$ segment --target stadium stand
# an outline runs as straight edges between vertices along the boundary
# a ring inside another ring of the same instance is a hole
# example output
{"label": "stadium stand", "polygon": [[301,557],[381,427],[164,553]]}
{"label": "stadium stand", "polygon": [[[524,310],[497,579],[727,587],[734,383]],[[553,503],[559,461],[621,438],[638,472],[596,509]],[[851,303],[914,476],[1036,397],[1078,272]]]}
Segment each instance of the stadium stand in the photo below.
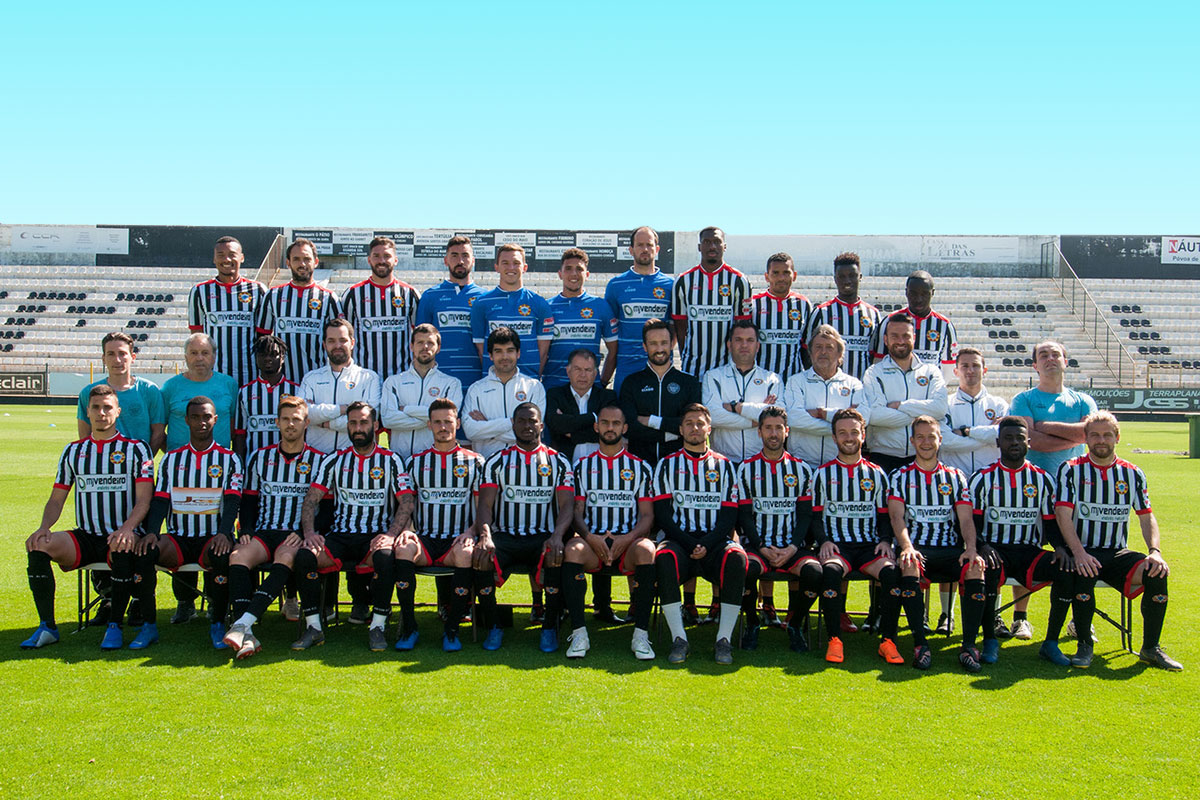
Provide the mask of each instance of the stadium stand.
{"label": "stadium stand", "polygon": [[1172,282],[1088,279],[1084,282],[1110,324],[1127,343],[1126,347],[1134,358],[1146,365],[1153,386],[1200,386],[1200,316],[1195,312],[1200,306],[1200,286],[1185,280]]}

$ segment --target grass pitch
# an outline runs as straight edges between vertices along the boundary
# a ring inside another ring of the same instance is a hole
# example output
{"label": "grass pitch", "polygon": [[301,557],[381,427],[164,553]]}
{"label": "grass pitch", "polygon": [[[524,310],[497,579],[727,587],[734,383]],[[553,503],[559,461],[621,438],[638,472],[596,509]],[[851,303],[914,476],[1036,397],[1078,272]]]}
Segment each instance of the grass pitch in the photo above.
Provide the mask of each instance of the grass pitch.
{"label": "grass pitch", "polygon": [[[1191,705],[1200,690],[1200,649],[1195,645],[1200,529],[1193,512],[1200,462],[1166,452],[1186,450],[1186,428],[1180,424],[1126,424],[1118,453],[1146,470],[1173,580],[1163,647],[1186,666],[1180,675],[1150,670],[1119,648],[1118,634],[1098,619],[1097,661],[1087,672],[1056,669],[1037,658],[1037,643],[1004,642],[1000,663],[970,677],[957,667],[957,641],[935,637],[934,669],[928,674],[882,664],[868,635],[846,636],[846,664],[827,668],[819,654],[792,655],[781,631],[765,631],[757,653],[736,652],[732,669],[712,663],[713,626],[692,631],[693,655],[681,669],[665,665],[666,635],[660,637],[658,661],[635,662],[628,649],[631,627],[592,628],[593,652],[580,664],[541,654],[522,610],[499,653],[485,653],[475,644],[452,656],[441,653],[434,612],[418,612],[424,639],[413,654],[367,652],[363,628],[332,627],[326,646],[298,655],[287,650],[296,628],[273,612],[255,628],[266,649],[247,663],[210,649],[204,620],[177,627],[165,623],[173,602],[166,581],[159,581],[161,643],[144,652],[100,653],[98,628],[72,635],[76,578],[56,572],[62,643],[30,653],[16,647],[37,623],[25,576],[24,539],[38,524],[61,447],[74,436],[73,407],[2,406],[0,420],[0,486],[7,543],[0,553],[0,693],[0,794],[10,798],[361,796],[620,797],[926,796],[975,797],[1195,796],[1200,785],[1199,724]],[[1043,634],[1047,598],[1040,592],[1029,610],[1037,635]],[[526,583],[515,579],[501,594],[502,601],[527,602]],[[1115,594],[1102,592],[1100,608],[1116,612]],[[866,591],[856,584],[850,603],[863,605]],[[906,653],[911,639],[902,631],[899,644]],[[427,580],[418,597],[433,597]]]}

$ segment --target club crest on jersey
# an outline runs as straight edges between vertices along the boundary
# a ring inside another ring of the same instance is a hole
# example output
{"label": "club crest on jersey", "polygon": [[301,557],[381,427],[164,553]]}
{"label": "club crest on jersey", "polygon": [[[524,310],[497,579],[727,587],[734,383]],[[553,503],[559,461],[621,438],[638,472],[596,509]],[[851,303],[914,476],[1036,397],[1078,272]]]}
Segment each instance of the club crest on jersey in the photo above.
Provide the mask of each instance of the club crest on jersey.
{"label": "club crest on jersey", "polygon": [[398,309],[403,309],[404,305],[404,298],[401,296],[393,296],[391,301],[393,306]]}
{"label": "club crest on jersey", "polygon": [[938,491],[941,495],[945,496],[949,496],[952,492],[952,487],[948,484],[942,483],[944,484],[939,484]]}
{"label": "club crest on jersey", "polygon": [[868,316],[862,313],[860,324],[866,328],[870,328],[874,326],[874,321]]}
{"label": "club crest on jersey", "polygon": [[438,397],[440,393],[440,389],[437,387],[429,387],[428,394],[432,397]]}
{"label": "club crest on jersey", "polygon": [[120,451],[115,451],[110,454],[109,459],[112,464],[117,465],[122,464],[125,459],[125,454]]}
{"label": "club crest on jersey", "polygon": [[860,486],[862,490],[868,492],[874,490],[874,481],[869,478],[862,478],[860,481]]}
{"label": "club crest on jersey", "polygon": [[789,319],[793,321],[798,321],[801,317],[800,311],[797,309],[793,309],[789,311]]}
{"label": "club crest on jersey", "polygon": [[764,382],[761,378],[757,378],[753,380],[754,385],[760,385]]}
{"label": "club crest on jersey", "polygon": [[207,469],[207,474],[211,477],[215,479],[220,478],[222,474],[222,469],[220,465],[212,465]]}
{"label": "club crest on jersey", "polygon": [[[1023,488],[1023,493],[1026,498],[1031,498],[1035,497],[1037,493],[1037,487],[1033,484],[1026,484]],[[1000,488],[996,486],[997,490]]]}
{"label": "club crest on jersey", "polygon": [[848,396],[852,393],[850,387],[844,386],[840,386],[839,389],[839,393],[843,396]]}
{"label": "club crest on jersey", "polygon": [[522,304],[518,306],[517,312],[521,316],[531,316],[531,307],[527,304]]}
{"label": "club crest on jersey", "polygon": [[936,330],[930,330],[926,332],[927,339],[932,343],[936,343],[940,337],[940,333]]}
{"label": "club crest on jersey", "polygon": [[994,409],[985,409],[985,416],[989,421],[996,419],[996,413]]}
{"label": "club crest on jersey", "polygon": [[351,381],[347,383],[347,389],[352,389],[355,387],[356,383],[355,381]]}
{"label": "club crest on jersey", "polygon": [[371,469],[369,473],[372,480],[380,480],[383,476],[384,470],[380,467],[376,466]]}
{"label": "club crest on jersey", "polygon": [[240,302],[245,303],[249,303],[251,299],[251,294],[248,292],[241,292],[238,296]]}
{"label": "club crest on jersey", "polygon": [[537,471],[540,477],[548,477],[551,473],[551,468],[549,464],[539,464]]}
{"label": "club crest on jersey", "polygon": [[467,466],[460,464],[454,466],[452,472],[454,476],[458,478],[462,478],[466,476],[467,472]]}
{"label": "club crest on jersey", "polygon": [[1120,480],[1115,483],[1115,490],[1117,494],[1125,494],[1128,490],[1128,483],[1122,480]]}
{"label": "club crest on jersey", "polygon": [[475,301],[475,296],[471,296],[467,298],[467,302],[468,308],[472,307]]}
{"label": "club crest on jersey", "polygon": [[707,470],[705,473],[705,479],[710,482],[716,482],[719,478],[719,473],[715,470]]}
{"label": "club crest on jersey", "polygon": [[523,391],[517,391],[514,396],[518,402],[524,402],[527,398],[527,393]]}
{"label": "club crest on jersey", "polygon": [[301,475],[307,475],[311,470],[311,465],[307,463],[299,463],[296,468],[297,473]]}
{"label": "club crest on jersey", "polygon": [[792,475],[786,475],[784,478],[784,482],[785,486],[789,487],[795,487],[797,484],[797,480],[796,476]]}
{"label": "club crest on jersey", "polygon": [[665,290],[661,287],[654,287],[652,290],[652,294],[654,298],[659,299],[665,299]]}
{"label": "club crest on jersey", "polygon": [[667,384],[666,388],[669,394],[678,394],[681,388],[679,384],[673,382]]}
{"label": "club crest on jersey", "polygon": [[721,286],[719,290],[719,295],[724,298],[728,298],[731,294],[730,286]]}
{"label": "club crest on jersey", "polygon": [[594,313],[593,309],[589,308],[584,308],[580,310],[580,316],[585,319],[589,319],[593,317]]}
{"label": "club crest on jersey", "polygon": [[621,480],[627,482],[633,480],[633,471],[629,469],[622,469],[620,472],[620,476]]}
{"label": "club crest on jersey", "polygon": [[320,297],[311,297],[308,302],[308,308],[312,310],[319,310],[322,305],[322,301]]}
{"label": "club crest on jersey", "polygon": [[923,387],[928,385],[929,381],[929,376],[921,375],[916,378],[916,382],[919,386]]}

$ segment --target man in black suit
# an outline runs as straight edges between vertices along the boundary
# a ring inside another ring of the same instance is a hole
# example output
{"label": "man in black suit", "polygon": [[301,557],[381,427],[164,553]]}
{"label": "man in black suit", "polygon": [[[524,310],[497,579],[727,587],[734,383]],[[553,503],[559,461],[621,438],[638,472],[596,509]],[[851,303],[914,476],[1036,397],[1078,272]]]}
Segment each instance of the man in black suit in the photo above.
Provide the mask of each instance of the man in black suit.
{"label": "man in black suit", "polygon": [[566,456],[572,463],[598,450],[598,436],[594,427],[599,410],[617,399],[613,392],[595,383],[598,372],[598,356],[589,349],[581,348],[573,351],[569,356],[566,370],[569,384],[547,389],[546,426],[549,430],[551,447]]}

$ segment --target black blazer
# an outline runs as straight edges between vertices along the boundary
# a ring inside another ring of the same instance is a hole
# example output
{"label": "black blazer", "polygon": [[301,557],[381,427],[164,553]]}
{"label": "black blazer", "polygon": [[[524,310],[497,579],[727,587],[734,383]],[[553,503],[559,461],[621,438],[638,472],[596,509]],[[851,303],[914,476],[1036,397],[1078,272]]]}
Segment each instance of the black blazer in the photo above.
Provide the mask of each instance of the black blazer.
{"label": "black blazer", "polygon": [[575,395],[569,384],[547,390],[546,428],[551,446],[571,460],[576,443],[597,442],[598,438],[593,427],[598,411],[605,406],[616,402],[614,391],[594,385],[587,403],[588,413],[580,415]]}

